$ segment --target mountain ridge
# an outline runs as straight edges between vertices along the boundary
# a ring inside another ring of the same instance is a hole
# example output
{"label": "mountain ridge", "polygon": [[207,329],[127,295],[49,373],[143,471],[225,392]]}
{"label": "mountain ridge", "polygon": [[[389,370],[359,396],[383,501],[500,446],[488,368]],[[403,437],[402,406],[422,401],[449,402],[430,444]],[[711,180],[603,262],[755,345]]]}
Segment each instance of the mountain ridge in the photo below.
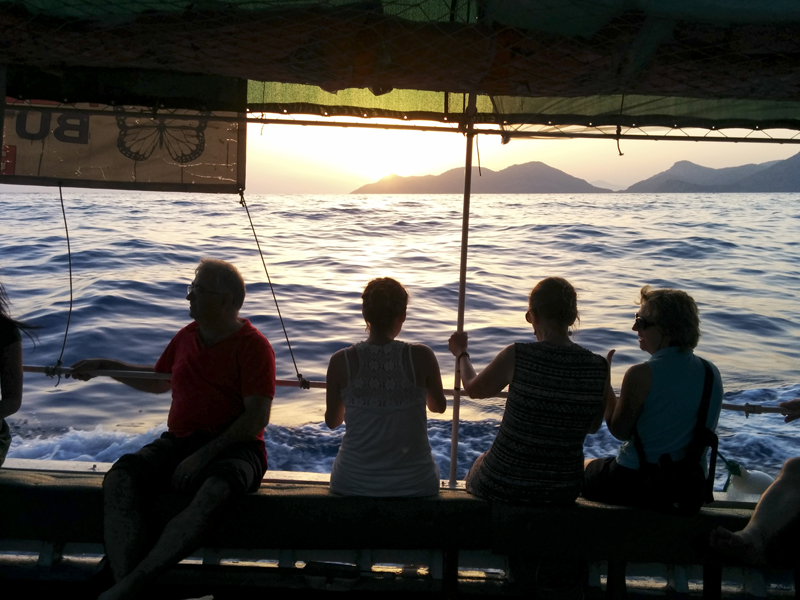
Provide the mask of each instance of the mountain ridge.
{"label": "mountain ridge", "polygon": [[[615,193],[739,193],[800,192],[800,153],[786,159],[762,163],[719,168],[704,167],[686,160],[678,161],[668,169]],[[472,194],[512,193],[612,193],[611,189],[597,186],[539,161],[513,165],[499,171],[483,168],[473,167]],[[392,174],[354,190],[350,194],[458,194],[463,192],[464,167],[449,170],[437,175],[403,176]]]}
{"label": "mountain ridge", "polygon": [[[737,186],[749,180],[758,174],[784,161],[771,161],[763,163],[720,168],[716,169],[701,166],[686,160],[674,163],[672,167],[651,177],[636,183],[626,188],[626,192],[648,193],[713,192],[734,192]],[[800,191],[800,180],[799,178],[797,191]]]}
{"label": "mountain ridge", "polygon": [[[483,168],[473,167],[472,193],[607,193],[611,190],[594,186],[585,181],[537,161],[510,166],[500,171]],[[355,194],[383,193],[402,194],[409,193],[446,194],[463,193],[465,168],[453,168],[439,175],[428,175],[404,177],[393,174],[385,177],[376,182],[362,186],[350,193]]]}

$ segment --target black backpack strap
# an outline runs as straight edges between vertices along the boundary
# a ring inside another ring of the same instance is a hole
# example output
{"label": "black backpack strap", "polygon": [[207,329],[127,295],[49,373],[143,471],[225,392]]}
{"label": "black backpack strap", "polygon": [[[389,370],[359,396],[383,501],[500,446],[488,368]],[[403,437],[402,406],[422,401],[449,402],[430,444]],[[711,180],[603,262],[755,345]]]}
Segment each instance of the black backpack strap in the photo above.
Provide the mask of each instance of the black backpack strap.
{"label": "black backpack strap", "polygon": [[695,438],[701,433],[703,429],[707,429],[707,419],[710,406],[710,398],[713,385],[714,377],[710,363],[704,359],[700,358],[705,370],[704,386],[703,393],[698,413],[698,418],[695,430]]}
{"label": "black backpack strap", "polygon": [[714,375],[710,363],[704,359],[700,358],[705,370],[703,394],[698,412],[698,417],[693,438],[687,448],[685,458],[693,462],[699,462],[706,447],[710,447],[709,467],[706,482],[705,502],[713,502],[713,488],[718,448],[718,436],[707,427],[707,420],[710,407],[710,399],[714,381]]}
{"label": "black backpack strap", "polygon": [[648,465],[645,453],[641,439],[638,433],[638,429],[636,425],[635,425],[632,432],[632,438],[639,462],[639,469],[645,469]]}

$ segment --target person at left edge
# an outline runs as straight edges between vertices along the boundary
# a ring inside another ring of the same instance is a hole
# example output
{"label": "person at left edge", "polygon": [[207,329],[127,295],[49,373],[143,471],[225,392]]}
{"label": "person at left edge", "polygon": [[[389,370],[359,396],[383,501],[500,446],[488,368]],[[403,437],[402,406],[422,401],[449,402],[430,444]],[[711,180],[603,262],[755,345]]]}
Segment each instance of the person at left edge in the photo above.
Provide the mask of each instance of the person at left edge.
{"label": "person at left edge", "polygon": [[21,330],[35,343],[35,335],[33,331],[39,327],[15,319],[10,316],[10,302],[3,286],[0,281],[0,466],[2,466],[10,447],[11,441],[11,434],[9,426],[4,420],[18,411],[21,405],[23,388],[23,367]]}
{"label": "person at left edge", "polygon": [[[262,432],[267,424],[275,388],[275,356],[267,339],[238,314],[245,296],[245,283],[235,266],[221,260],[203,259],[195,271],[195,279],[187,288],[193,322],[178,332],[153,368],[106,359],[85,359],[73,365],[72,377],[88,381],[96,369],[147,370],[173,375],[169,380],[116,377],[118,381],[143,391],[154,393],[172,392],[167,433],[135,453],[120,457],[104,478],[104,536],[106,553],[116,584],[99,597],[104,600],[142,597],[142,590],[158,575],[193,551],[230,499],[257,490],[268,465]],[[167,523],[157,540],[148,539],[147,508],[157,494],[171,490],[187,495],[188,507]]]}

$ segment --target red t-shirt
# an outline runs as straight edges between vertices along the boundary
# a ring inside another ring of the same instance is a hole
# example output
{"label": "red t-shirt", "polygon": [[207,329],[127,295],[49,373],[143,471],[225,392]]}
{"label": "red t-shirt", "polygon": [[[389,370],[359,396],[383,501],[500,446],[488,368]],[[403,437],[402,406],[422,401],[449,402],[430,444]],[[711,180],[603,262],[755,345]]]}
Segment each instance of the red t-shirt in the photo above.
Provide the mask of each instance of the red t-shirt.
{"label": "red t-shirt", "polygon": [[[276,376],[274,352],[267,339],[244,318],[242,328],[211,347],[205,347],[197,333],[198,324],[194,322],[180,330],[170,342],[155,366],[155,372],[171,373],[172,401],[168,418],[168,430],[177,437],[185,437],[200,431],[218,435],[234,422],[245,410],[243,400],[246,396],[256,395],[274,397]],[[263,430],[258,437],[263,440]]]}

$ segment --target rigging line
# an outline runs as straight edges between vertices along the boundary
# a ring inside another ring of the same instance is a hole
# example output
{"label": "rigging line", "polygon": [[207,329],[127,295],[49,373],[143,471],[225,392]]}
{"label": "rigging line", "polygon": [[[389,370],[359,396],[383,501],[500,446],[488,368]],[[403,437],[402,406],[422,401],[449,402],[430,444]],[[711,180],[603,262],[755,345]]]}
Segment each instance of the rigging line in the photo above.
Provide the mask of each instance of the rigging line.
{"label": "rigging line", "polygon": [[[623,152],[621,151],[620,142],[621,128],[620,124],[617,124],[616,131],[616,143],[619,156],[624,156]],[[620,102],[619,114],[621,117],[624,113],[625,94],[622,92]]]}
{"label": "rigging line", "polygon": [[[616,129],[616,144],[619,156],[623,156],[624,155],[620,148],[621,124],[617,124]],[[622,92],[620,102],[619,114],[621,117],[624,113],[625,94]]]}
{"label": "rigging line", "polygon": [[[68,255],[70,297],[67,321],[61,351],[58,359],[53,369],[54,372],[64,364],[62,360],[66,345],[73,306],[73,280],[72,273],[71,250],[67,221],[61,185],[59,183],[59,194],[63,219],[65,230]],[[55,387],[59,385],[61,378],[61,374],[57,373],[58,378]]]}
{"label": "rigging line", "polygon": [[477,155],[478,165],[479,177],[482,177],[481,164],[479,146],[479,138],[477,135],[475,138],[475,146]]}
{"label": "rigging line", "polygon": [[282,327],[290,354],[301,388],[306,389],[310,389],[310,382],[302,376],[299,372],[288,335],[280,310],[277,299],[260,245],[249,210],[244,197],[244,190],[240,188],[239,191],[240,201],[240,205],[245,208],[247,215],[261,259],[270,287],[275,304],[278,316]]}

